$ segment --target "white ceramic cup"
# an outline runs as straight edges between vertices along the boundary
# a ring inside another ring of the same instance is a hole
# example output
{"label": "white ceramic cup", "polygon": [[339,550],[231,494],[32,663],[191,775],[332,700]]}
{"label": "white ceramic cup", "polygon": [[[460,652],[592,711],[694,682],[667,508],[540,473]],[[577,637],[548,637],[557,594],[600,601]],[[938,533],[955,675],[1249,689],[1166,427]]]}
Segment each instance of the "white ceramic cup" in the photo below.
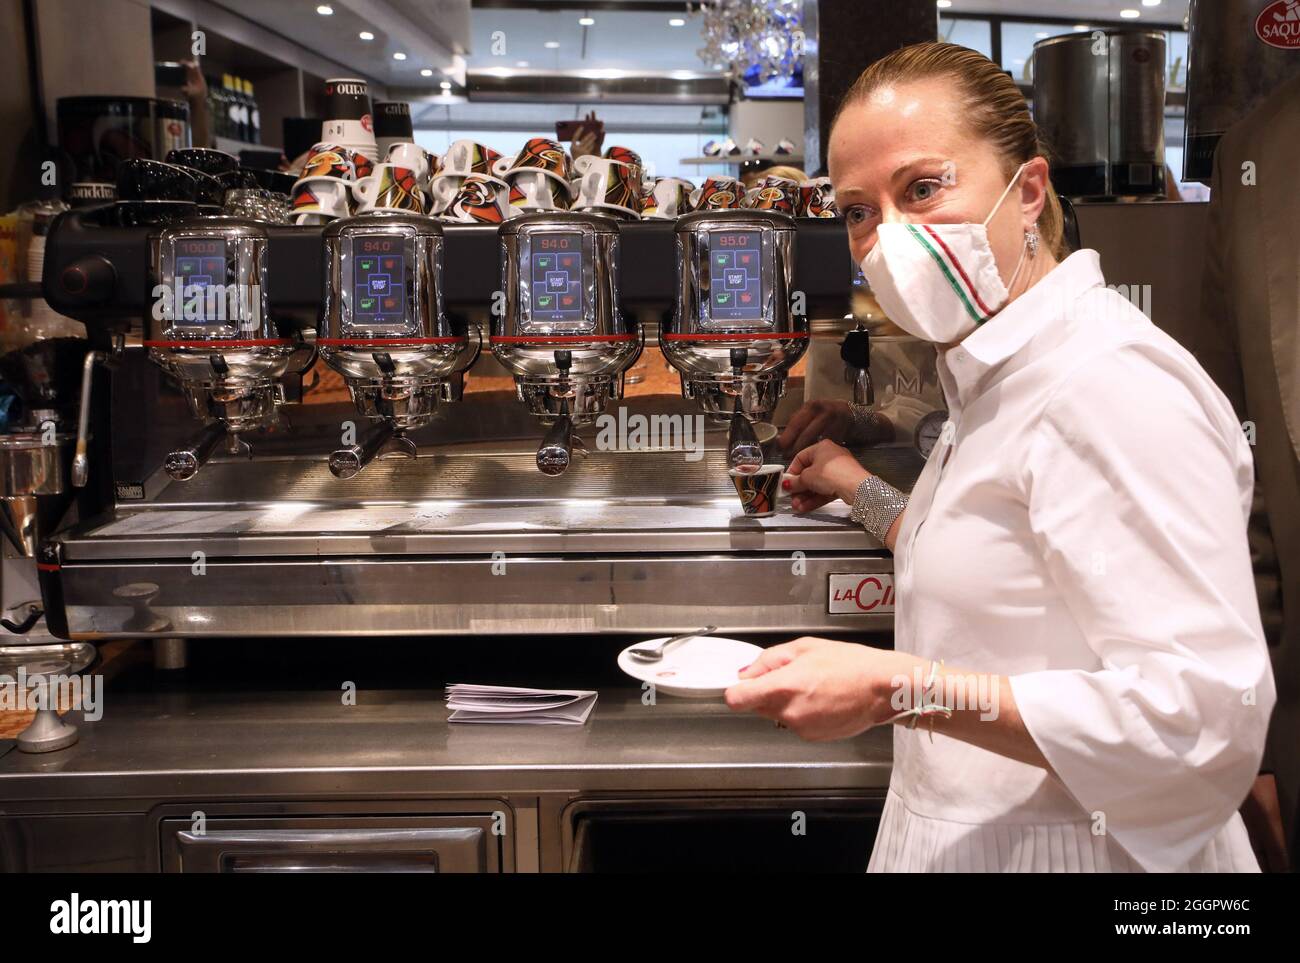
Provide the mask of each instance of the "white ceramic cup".
{"label": "white ceramic cup", "polygon": [[295,224],[321,223],[314,218],[304,219],[307,215],[317,215],[327,219],[346,217],[352,214],[352,202],[349,183],[337,178],[317,177],[298,180],[294,185],[291,196],[290,212]]}
{"label": "white ceramic cup", "polygon": [[427,197],[414,179],[415,171],[393,164],[382,164],[377,166],[372,174],[354,183],[353,192],[357,202],[358,213],[371,213],[379,211],[395,211],[409,213],[424,214],[428,209]]}
{"label": "white ceramic cup", "polygon": [[430,164],[430,155],[417,144],[410,142],[400,142],[392,144],[388,152],[386,162],[392,165],[413,170],[422,187],[427,187],[431,171]]}

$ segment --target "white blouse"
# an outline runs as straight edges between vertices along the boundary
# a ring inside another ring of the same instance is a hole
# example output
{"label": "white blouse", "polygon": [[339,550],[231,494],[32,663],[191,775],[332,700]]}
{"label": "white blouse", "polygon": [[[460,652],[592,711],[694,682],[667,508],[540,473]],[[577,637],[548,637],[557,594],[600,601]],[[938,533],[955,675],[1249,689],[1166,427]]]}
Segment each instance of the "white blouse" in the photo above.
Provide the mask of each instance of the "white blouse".
{"label": "white blouse", "polygon": [[1076,253],[992,320],[940,356],[939,371],[952,418],[913,490],[896,548],[896,648],[958,669],[1009,677],[1018,711],[1053,773],[926,730],[895,727],[891,784],[870,870],[1258,871],[1238,809],[1257,772],[1276,695],[1259,616],[1245,531],[1254,481],[1251,451],[1232,408],[1193,357],[1104,282],[1096,251]]}

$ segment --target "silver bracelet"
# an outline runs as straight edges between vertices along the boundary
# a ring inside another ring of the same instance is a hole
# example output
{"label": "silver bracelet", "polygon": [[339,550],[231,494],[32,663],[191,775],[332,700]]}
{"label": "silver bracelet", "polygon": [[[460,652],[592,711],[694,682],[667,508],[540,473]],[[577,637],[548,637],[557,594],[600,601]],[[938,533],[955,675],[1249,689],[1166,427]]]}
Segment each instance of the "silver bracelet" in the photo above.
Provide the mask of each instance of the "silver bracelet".
{"label": "silver bracelet", "polygon": [[908,496],[873,475],[869,475],[859,486],[856,492],[850,516],[851,520],[860,525],[869,533],[883,543],[889,530],[908,504]]}

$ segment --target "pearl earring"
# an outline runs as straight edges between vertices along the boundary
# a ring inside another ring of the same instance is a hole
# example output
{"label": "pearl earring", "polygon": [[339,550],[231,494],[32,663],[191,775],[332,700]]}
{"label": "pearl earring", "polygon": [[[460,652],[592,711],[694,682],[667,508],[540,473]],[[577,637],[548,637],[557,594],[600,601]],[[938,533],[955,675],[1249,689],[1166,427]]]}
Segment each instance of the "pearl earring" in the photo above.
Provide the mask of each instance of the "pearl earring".
{"label": "pearl earring", "polygon": [[1033,227],[1025,231],[1025,237],[1031,259],[1036,257],[1038,253],[1040,241],[1040,236],[1037,227]]}

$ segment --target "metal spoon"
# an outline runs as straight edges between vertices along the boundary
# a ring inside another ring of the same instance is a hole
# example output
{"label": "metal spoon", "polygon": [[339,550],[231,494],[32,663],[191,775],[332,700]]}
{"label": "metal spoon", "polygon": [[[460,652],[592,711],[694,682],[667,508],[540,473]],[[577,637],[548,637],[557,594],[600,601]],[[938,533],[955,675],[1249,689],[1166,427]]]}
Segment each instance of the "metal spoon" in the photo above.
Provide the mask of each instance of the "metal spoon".
{"label": "metal spoon", "polygon": [[659,642],[636,646],[628,650],[630,657],[638,662],[648,662],[661,661],[665,650],[671,645],[689,638],[706,635],[717,630],[716,626],[710,625],[702,628],[697,631],[680,634]]}

